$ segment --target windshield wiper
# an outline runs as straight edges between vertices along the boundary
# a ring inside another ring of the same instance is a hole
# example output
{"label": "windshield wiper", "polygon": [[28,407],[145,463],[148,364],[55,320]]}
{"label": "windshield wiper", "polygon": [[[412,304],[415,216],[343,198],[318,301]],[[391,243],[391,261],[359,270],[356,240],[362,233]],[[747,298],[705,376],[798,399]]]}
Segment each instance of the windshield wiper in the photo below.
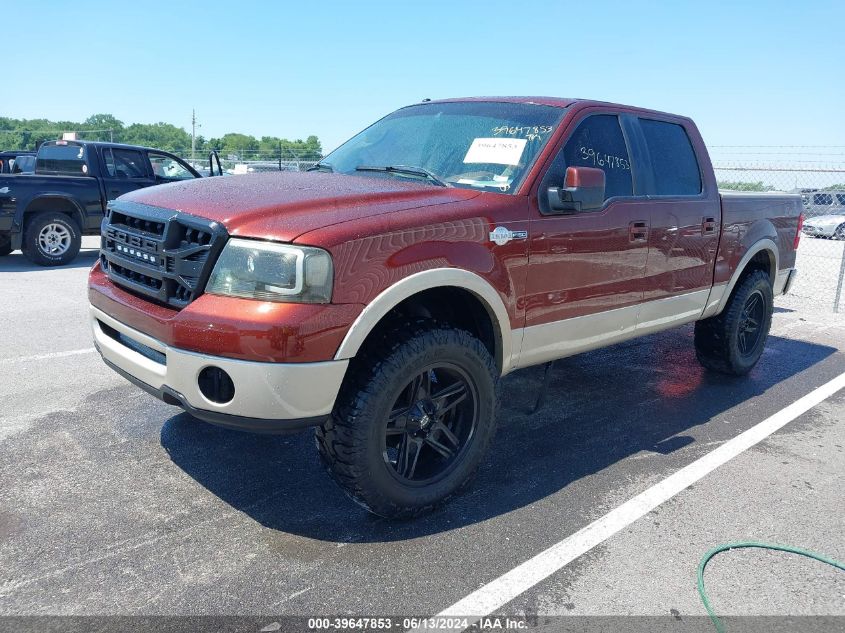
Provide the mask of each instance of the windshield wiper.
{"label": "windshield wiper", "polygon": [[429,170],[423,167],[403,165],[381,166],[374,166],[360,165],[355,168],[356,171],[367,171],[393,173],[406,174],[425,177],[433,183],[442,187],[447,187],[451,186],[435,174]]}
{"label": "windshield wiper", "polygon": [[323,162],[317,162],[312,166],[306,169],[306,171],[318,171],[323,170],[329,172],[333,172],[333,168],[330,164]]}

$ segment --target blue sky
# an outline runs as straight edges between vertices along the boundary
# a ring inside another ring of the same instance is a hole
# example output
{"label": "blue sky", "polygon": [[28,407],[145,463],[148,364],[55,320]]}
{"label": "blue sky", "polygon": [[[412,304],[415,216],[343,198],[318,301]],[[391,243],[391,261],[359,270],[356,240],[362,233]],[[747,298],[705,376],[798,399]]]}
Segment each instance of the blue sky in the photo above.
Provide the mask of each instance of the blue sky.
{"label": "blue sky", "polygon": [[93,113],[110,112],[126,123],[167,121],[189,129],[192,106],[196,108],[203,136],[212,137],[230,131],[298,138],[317,133],[327,151],[388,111],[423,98],[500,94],[572,96],[622,102],[693,116],[709,145],[845,145],[845,2],[837,1],[665,2],[564,1],[408,2],[286,2],[146,0],[142,2],[31,0],[3,3],[4,51],[28,51],[4,57],[0,116],[81,120]]}

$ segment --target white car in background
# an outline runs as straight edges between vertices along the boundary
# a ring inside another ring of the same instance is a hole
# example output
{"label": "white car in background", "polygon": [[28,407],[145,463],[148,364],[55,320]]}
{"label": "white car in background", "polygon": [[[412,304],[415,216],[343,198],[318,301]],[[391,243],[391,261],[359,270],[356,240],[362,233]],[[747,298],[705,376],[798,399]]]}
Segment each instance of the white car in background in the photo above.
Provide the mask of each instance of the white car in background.
{"label": "white car in background", "polygon": [[845,214],[831,214],[805,219],[802,231],[808,236],[830,238],[834,239],[845,240]]}

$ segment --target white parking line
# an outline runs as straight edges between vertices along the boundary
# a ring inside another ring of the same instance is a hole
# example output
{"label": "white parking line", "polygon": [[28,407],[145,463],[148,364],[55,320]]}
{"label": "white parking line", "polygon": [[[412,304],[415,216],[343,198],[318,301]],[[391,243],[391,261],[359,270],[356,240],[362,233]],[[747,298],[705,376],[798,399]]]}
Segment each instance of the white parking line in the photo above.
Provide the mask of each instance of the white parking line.
{"label": "white parking line", "polygon": [[845,387],[845,372],[805,396],[636,496],[597,520],[475,591],[441,612],[437,617],[469,616],[473,624],[483,617],[493,613],[518,596],[645,515],[649,512],[735,457],[763,440],[793,420]]}
{"label": "white parking line", "polygon": [[6,358],[0,359],[0,363],[10,363],[25,362],[43,360],[93,353],[96,349],[92,347],[82,349],[42,354],[38,355]]}

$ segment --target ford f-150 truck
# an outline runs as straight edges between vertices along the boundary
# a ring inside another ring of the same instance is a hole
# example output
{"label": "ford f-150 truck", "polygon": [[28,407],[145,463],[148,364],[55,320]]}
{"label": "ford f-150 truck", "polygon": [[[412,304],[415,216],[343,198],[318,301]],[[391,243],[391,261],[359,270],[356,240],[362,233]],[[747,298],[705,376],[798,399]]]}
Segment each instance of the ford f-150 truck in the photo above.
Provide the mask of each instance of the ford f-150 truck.
{"label": "ford f-150 truck", "polygon": [[509,372],[695,321],[696,356],[707,369],[738,375],[749,372],[761,356],[772,319],[773,299],[792,284],[802,205],[799,196],[719,193],[705,145],[690,118],[600,102],[552,98],[470,98],[413,104],[388,115],[345,143],[306,173],[277,173],[179,183],[130,193],[112,202],[102,225],[102,251],[89,277],[90,316],[95,343],[106,363],[135,384],[200,419],[234,429],[281,433],[315,426],[317,450],[333,478],[355,500],[381,516],[417,516],[464,486],[490,444],[495,425],[498,379]]}
{"label": "ford f-150 truck", "polygon": [[108,201],[134,189],[186,179],[200,178],[200,174],[185,162],[170,153],[150,148],[110,143],[60,140],[42,143],[35,158],[35,173],[0,175],[0,257],[20,248],[32,262],[45,266],[61,265],[72,261],[79,251],[82,234],[98,234]]}

